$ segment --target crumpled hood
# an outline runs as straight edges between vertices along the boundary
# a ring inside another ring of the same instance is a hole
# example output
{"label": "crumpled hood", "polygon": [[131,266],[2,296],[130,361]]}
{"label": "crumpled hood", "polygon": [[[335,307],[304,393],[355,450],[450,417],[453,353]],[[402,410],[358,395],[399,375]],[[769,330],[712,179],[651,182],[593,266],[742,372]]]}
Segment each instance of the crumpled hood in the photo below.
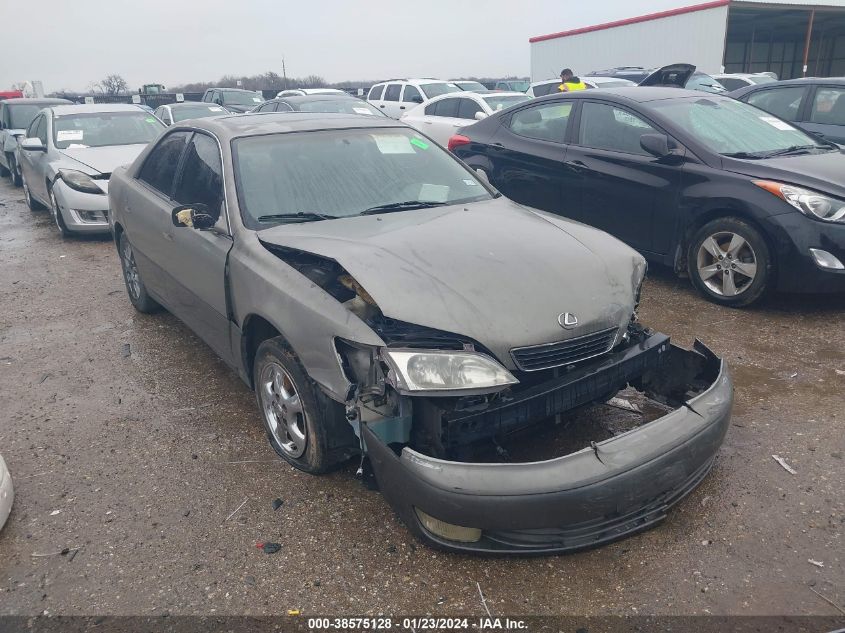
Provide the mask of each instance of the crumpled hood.
{"label": "crumpled hood", "polygon": [[[292,248],[333,259],[346,269],[372,296],[385,316],[470,337],[488,348],[507,366],[512,367],[510,348],[559,341],[612,327],[626,327],[634,308],[636,287],[645,272],[644,258],[618,240],[598,230],[557,217],[530,211],[504,198],[463,205],[279,226],[259,232],[258,238],[265,243]],[[562,312],[575,313],[579,324],[565,331],[557,321]]]}
{"label": "crumpled hood", "polygon": [[132,163],[135,159],[145,148],[146,144],[132,144],[100,147],[78,148],[70,148],[59,151],[68,157],[100,173],[111,173],[116,167]]}
{"label": "crumpled hood", "polygon": [[821,154],[786,156],[760,160],[744,160],[727,157],[723,157],[723,169],[761,179],[779,181],[805,187],[845,199],[845,171],[842,166],[845,161],[845,150],[837,152],[833,151]]}

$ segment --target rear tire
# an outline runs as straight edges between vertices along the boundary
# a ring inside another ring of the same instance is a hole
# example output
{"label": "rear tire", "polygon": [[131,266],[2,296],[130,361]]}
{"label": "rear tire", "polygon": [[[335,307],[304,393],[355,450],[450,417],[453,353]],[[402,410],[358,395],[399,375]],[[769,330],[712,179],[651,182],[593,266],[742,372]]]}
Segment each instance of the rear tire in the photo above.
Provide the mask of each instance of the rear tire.
{"label": "rear tire", "polygon": [[134,253],[125,232],[120,235],[119,244],[119,253],[123,275],[128,295],[131,303],[138,312],[148,314],[158,311],[161,307],[149,294],[142,280],[135,261]]}
{"label": "rear tire", "polygon": [[696,231],[688,246],[687,259],[688,273],[695,287],[706,297],[715,303],[730,307],[744,307],[759,301],[770,289],[774,276],[773,260],[767,242],[757,228],[744,220],[734,217],[725,217],[712,220]]}

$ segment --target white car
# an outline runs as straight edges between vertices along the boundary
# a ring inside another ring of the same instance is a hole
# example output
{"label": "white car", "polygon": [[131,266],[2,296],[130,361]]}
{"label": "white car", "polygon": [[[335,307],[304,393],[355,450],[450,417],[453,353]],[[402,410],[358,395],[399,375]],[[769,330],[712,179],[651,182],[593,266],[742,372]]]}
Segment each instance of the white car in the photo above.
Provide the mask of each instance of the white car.
{"label": "white car", "polygon": [[[620,78],[590,76],[592,77],[580,77],[581,81],[585,83],[587,87],[592,89],[599,88],[614,88],[632,86],[637,86],[635,82]],[[532,97],[536,97],[545,96],[557,92],[561,82],[559,78],[556,78],[532,83],[526,94]]]}
{"label": "white car", "polygon": [[735,90],[756,84],[769,83],[777,81],[777,76],[772,73],[734,73],[730,74],[717,74],[711,76],[729,91]]}
{"label": "white car", "polygon": [[309,89],[303,88],[305,89],[291,89],[283,90],[277,93],[276,98],[291,96],[302,96],[322,94],[340,94],[347,95],[345,91],[339,89],[321,88],[315,88]]}
{"label": "white car", "polygon": [[393,79],[373,85],[368,94],[367,101],[374,106],[379,108],[388,116],[398,120],[404,112],[412,110],[416,105],[424,103],[433,98],[447,93],[462,92],[461,88],[451,82],[434,79]]}
{"label": "white car", "polygon": [[14,498],[14,494],[11,477],[2,456],[0,456],[0,529],[4,525],[10,513]]}
{"label": "white car", "polygon": [[484,118],[498,111],[531,99],[527,94],[519,92],[500,92],[482,93],[463,92],[442,95],[414,108],[402,116],[400,120],[430,137],[442,146],[447,147],[449,138],[462,128]]}

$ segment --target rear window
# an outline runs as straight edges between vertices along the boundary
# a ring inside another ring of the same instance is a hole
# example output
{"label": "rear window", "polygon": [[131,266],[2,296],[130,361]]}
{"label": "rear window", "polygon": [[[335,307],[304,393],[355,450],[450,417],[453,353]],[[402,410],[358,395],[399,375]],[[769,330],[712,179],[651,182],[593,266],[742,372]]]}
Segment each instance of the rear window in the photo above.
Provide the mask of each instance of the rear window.
{"label": "rear window", "polygon": [[368,103],[354,98],[346,98],[342,99],[334,99],[330,100],[326,99],[312,101],[299,104],[299,111],[306,112],[329,113],[362,114],[360,115],[376,115],[381,116],[381,111]]}
{"label": "rear window", "polygon": [[498,97],[494,95],[482,97],[484,100],[491,109],[495,111],[501,110],[526,101],[532,99],[527,95],[518,95],[502,96]]}
{"label": "rear window", "polygon": [[461,92],[461,89],[457,86],[451,83],[445,82],[438,82],[436,83],[429,83],[421,84],[420,88],[428,100],[429,99],[444,94],[456,92]]}
{"label": "rear window", "polygon": [[207,105],[203,105],[198,103],[179,107],[175,106],[171,107],[171,113],[174,121],[176,122],[189,119],[210,117],[213,116],[218,116],[228,113],[223,107],[211,104]]}

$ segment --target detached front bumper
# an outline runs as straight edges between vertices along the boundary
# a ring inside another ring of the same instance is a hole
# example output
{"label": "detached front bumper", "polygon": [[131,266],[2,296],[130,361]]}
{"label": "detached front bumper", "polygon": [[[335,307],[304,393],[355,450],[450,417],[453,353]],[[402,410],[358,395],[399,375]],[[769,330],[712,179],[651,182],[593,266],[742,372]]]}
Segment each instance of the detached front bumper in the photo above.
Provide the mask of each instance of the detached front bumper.
{"label": "detached front bumper", "polygon": [[[564,552],[594,547],[645,529],[664,519],[669,508],[698,485],[710,469],[729,425],[733,396],[732,382],[726,365],[698,341],[693,352],[670,345],[662,335],[652,335],[662,347],[663,360],[657,369],[647,369],[639,379],[652,393],[693,391],[697,394],[666,415],[633,430],[574,453],[546,461],[523,463],[472,463],[447,461],[427,456],[406,447],[398,455],[365,426],[361,426],[375,475],[385,497],[413,532],[435,546],[449,550],[488,553],[541,553]],[[444,539],[425,528],[416,510],[448,524],[480,530],[480,537],[470,543]],[[562,379],[560,388],[576,393],[592,390],[600,377],[595,371],[575,382]],[[628,350],[611,356],[602,363],[602,372],[616,373],[637,354]]]}
{"label": "detached front bumper", "polygon": [[95,194],[77,191],[66,185],[61,179],[57,179],[54,184],[53,189],[62,217],[68,230],[79,233],[108,233],[110,229],[108,218],[109,204],[107,192],[107,180],[102,183],[105,190],[104,194]]}

